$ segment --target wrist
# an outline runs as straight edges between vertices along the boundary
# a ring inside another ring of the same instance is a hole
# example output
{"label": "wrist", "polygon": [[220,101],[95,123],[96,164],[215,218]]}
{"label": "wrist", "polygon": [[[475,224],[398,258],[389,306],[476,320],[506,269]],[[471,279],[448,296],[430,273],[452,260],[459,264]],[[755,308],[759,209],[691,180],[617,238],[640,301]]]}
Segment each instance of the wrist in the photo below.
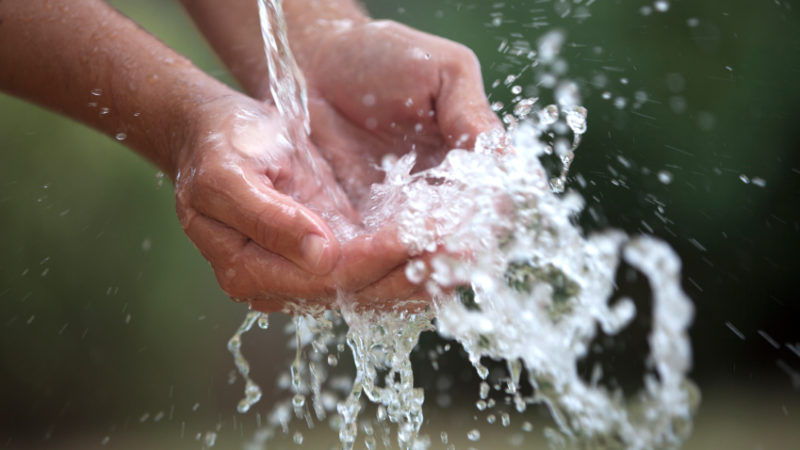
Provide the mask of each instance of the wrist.
{"label": "wrist", "polygon": [[158,113],[154,115],[154,119],[160,122],[164,130],[161,136],[154,137],[158,141],[151,144],[156,148],[159,160],[155,162],[170,179],[175,180],[181,168],[192,158],[198,139],[209,131],[205,125],[209,122],[208,118],[215,105],[222,99],[239,95],[232,89],[195,68],[196,73],[187,74],[188,83],[182,84],[164,101],[165,107]]}

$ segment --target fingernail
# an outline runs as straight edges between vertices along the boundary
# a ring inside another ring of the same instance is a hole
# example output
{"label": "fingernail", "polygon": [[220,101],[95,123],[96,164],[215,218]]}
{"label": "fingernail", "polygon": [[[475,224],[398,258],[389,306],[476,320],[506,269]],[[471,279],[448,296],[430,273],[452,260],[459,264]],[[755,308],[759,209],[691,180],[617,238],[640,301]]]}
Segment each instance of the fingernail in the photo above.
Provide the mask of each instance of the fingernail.
{"label": "fingernail", "polygon": [[324,259],[326,251],[329,247],[328,242],[326,239],[316,234],[307,234],[304,238],[301,247],[302,256],[313,272],[320,272],[324,271]]}

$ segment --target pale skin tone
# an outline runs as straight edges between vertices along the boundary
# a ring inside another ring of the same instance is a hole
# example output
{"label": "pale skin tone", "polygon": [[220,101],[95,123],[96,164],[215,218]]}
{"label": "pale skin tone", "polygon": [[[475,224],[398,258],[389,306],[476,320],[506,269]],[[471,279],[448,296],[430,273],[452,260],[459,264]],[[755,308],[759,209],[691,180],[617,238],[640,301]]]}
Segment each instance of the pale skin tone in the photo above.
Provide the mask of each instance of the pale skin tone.
{"label": "pale skin tone", "polygon": [[475,55],[460,45],[389,22],[373,22],[352,0],[284,0],[291,45],[308,82],[313,165],[286,141],[286,125],[268,100],[265,63],[255,0],[181,0],[247,95],[239,93],[207,75],[100,0],[49,2],[42,0],[0,0],[0,89],[65,114],[111,136],[124,132],[127,145],[153,162],[175,181],[177,214],[186,233],[211,264],[223,289],[232,297],[249,301],[253,307],[265,311],[282,310],[290,298],[328,306],[341,290],[360,303],[383,304],[424,296],[420,287],[407,281],[403,271],[410,255],[397,238],[394,225],[340,243],[332,216],[359,228],[359,210],[371,185],[383,176],[374,166],[385,155],[418,151],[421,167],[434,165],[450,147],[469,147],[478,133],[499,126],[486,101]]}

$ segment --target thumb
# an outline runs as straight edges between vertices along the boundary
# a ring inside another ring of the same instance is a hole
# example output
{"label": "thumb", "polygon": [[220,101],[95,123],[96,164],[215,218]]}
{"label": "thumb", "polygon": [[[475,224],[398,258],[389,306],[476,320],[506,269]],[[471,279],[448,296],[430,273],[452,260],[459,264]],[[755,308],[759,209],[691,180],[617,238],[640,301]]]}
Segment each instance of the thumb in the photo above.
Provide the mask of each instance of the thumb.
{"label": "thumb", "polygon": [[202,214],[223,223],[245,235],[266,250],[284,257],[306,271],[320,275],[328,274],[335,266],[339,256],[339,244],[333,232],[322,218],[289,196],[277,191],[263,178],[243,170],[238,173],[223,172],[220,176],[207,175],[195,184],[192,194],[195,209]]}

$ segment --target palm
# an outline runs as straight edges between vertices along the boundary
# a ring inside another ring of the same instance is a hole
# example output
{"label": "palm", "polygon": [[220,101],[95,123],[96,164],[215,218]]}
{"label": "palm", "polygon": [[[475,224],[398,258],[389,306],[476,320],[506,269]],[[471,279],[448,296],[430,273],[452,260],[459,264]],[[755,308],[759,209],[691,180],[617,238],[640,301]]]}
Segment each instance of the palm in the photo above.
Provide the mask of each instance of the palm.
{"label": "palm", "polygon": [[418,156],[417,170],[436,165],[450,148],[469,145],[477,133],[496,125],[496,119],[488,108],[476,61],[469,50],[451,42],[392,23],[382,22],[358,27],[334,35],[309,60],[306,70],[309,80],[309,105],[312,122],[312,138],[330,164],[338,181],[356,205],[362,206],[371,184],[380,181],[383,175],[378,168],[384,156],[405,154],[413,150]]}

